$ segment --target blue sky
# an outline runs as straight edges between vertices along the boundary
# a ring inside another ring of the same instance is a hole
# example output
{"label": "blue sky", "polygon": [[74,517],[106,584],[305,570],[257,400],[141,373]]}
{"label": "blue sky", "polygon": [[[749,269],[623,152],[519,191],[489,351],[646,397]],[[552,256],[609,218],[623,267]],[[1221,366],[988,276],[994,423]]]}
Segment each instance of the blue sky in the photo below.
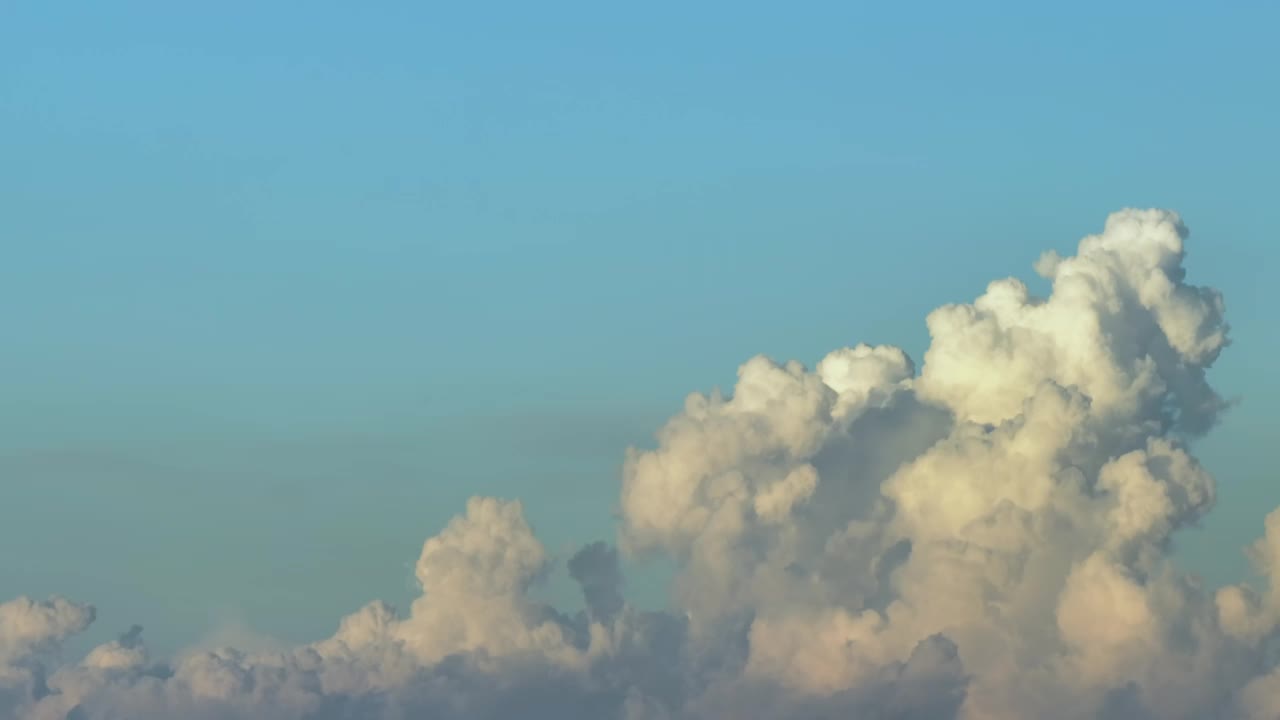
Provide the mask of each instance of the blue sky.
{"label": "blue sky", "polygon": [[1219,510],[1183,539],[1183,558],[1215,584],[1247,573],[1239,548],[1260,532],[1263,514],[1280,502],[1273,462],[1277,301],[1262,279],[1277,263],[1274,222],[1280,100],[1273,36],[1280,11],[1265,3],[855,4],[652,3],[625,8],[597,4],[257,3],[120,3],[9,2],[0,11],[0,312],[6,340],[0,358],[0,595],[64,593],[96,602],[104,634],[145,617],[151,645],[173,649],[233,620],[293,640],[326,635],[335,618],[374,597],[407,600],[419,545],[477,492],[521,498],[547,546],[566,555],[576,543],[610,537],[623,448],[647,440],[688,392],[731,385],[737,365],[755,353],[814,362],[829,349],[862,341],[902,345],[919,363],[929,309],[974,297],[995,277],[1032,277],[1030,265],[1049,246],[1066,251],[1121,206],[1172,207],[1191,226],[1190,280],[1223,290],[1235,340],[1212,374],[1222,393],[1243,400],[1197,453],[1220,480]]}

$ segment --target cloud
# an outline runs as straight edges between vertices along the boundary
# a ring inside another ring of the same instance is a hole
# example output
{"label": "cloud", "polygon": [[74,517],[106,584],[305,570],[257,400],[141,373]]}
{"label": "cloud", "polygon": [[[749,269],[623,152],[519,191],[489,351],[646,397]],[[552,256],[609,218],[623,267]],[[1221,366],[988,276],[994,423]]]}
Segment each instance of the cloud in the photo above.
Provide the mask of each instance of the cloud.
{"label": "cloud", "polygon": [[590,617],[607,624],[626,606],[622,588],[623,579],[616,550],[601,542],[595,542],[584,547],[568,561],[568,569],[572,578],[580,584]]}
{"label": "cloud", "polygon": [[[16,719],[303,718],[823,718],[1274,718],[1280,714],[1280,671],[1271,657],[1280,619],[1280,510],[1250,552],[1269,586],[1204,589],[1174,566],[1167,553],[1174,533],[1211,511],[1214,479],[1191,455],[1191,442],[1212,429],[1225,406],[1205,374],[1229,340],[1219,293],[1185,282],[1186,229],[1175,213],[1125,209],[1068,257],[1045,253],[1034,266],[1053,286],[1042,299],[1016,279],[997,280],[974,302],[938,308],[926,320],[932,340],[920,369],[898,348],[861,345],[832,351],[813,368],[756,357],[743,364],[731,394],[694,394],[658,432],[654,449],[629,451],[623,467],[617,545],[590,543],[566,567],[582,589],[584,610],[566,611],[535,602],[527,591],[555,567],[515,502],[480,497],[424,546],[415,571],[423,593],[404,614],[376,601],[341,620],[334,636],[300,648],[198,649],[166,663],[150,660],[136,628],[72,663],[59,658],[58,644],[90,623],[93,609],[58,599],[0,604],[0,712]],[[670,611],[644,612],[626,603],[619,553],[666,555],[676,566]]]}

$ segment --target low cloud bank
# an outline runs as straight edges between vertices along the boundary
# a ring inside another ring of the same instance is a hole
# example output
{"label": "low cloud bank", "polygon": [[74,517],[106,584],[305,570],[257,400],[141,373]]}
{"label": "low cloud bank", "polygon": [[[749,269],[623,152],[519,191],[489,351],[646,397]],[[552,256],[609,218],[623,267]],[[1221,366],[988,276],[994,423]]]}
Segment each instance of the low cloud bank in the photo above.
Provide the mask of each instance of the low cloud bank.
{"label": "low cloud bank", "polygon": [[[861,718],[892,719],[1280,718],[1280,676],[1275,659],[1280,587],[1204,589],[1168,558],[1171,535],[1212,509],[1215,482],[1190,453],[1188,442],[1211,429],[1225,405],[1204,374],[1229,342],[1220,293],[1184,281],[1184,224],[1170,211],[1128,210],[1116,213],[1069,258],[1046,252],[1034,267],[1053,284],[1049,297],[1034,297],[1018,279],[995,280],[973,303],[939,307],[927,319],[931,340],[920,371],[899,348],[860,346],[832,351],[813,368],[756,357],[743,364],[731,396],[695,394],[658,432],[656,449],[628,452],[623,473],[617,543],[589,544],[569,561],[567,571],[582,587],[585,610],[569,613],[531,601],[528,591],[549,569],[550,559],[514,502],[479,497],[424,546],[415,571],[424,592],[403,615],[376,601],[343,619],[332,638],[281,652],[201,651],[170,663],[149,659],[138,627],[76,661],[58,661],[60,643],[92,623],[92,607],[57,598],[39,602],[22,598],[0,605],[0,716],[29,720],[541,718]],[[643,612],[626,603],[618,554],[665,554],[677,567],[670,612]],[[1250,551],[1264,577],[1280,578],[1280,511]]]}

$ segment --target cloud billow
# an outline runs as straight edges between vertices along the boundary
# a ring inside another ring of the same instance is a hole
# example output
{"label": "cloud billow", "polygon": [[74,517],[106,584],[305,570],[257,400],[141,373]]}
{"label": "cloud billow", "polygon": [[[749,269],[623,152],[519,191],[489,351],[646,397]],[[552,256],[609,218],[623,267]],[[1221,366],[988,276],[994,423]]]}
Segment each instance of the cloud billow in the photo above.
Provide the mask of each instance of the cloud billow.
{"label": "cloud billow", "polygon": [[[56,661],[58,644],[93,621],[92,608],[60,599],[0,604],[0,715],[23,720],[260,718],[286,720],[453,718],[894,718],[898,719],[1273,718],[1280,716],[1280,676],[1267,651],[1280,623],[1280,586],[1205,590],[1175,567],[1167,554],[1171,535],[1212,509],[1215,481],[1190,453],[1189,441],[1211,429],[1226,405],[1206,381],[1206,371],[1229,342],[1222,298],[1215,290],[1186,284],[1183,263],[1187,231],[1175,213],[1127,209],[1109,216],[1102,233],[1082,239],[1075,256],[1042,255],[1035,268],[1053,287],[1042,299],[1014,278],[994,281],[975,302],[938,308],[927,319],[931,342],[919,370],[899,348],[860,346],[832,351],[813,368],[756,357],[743,364],[730,396],[696,394],[658,431],[655,449],[629,451],[623,468],[617,546],[589,544],[567,563],[587,609],[571,613],[536,603],[527,593],[553,562],[524,519],[520,502],[477,497],[441,533],[426,542],[415,571],[424,592],[403,615],[376,601],[343,619],[333,637],[287,651],[200,651],[164,664],[149,659],[136,629],[70,663]],[[666,555],[677,567],[669,611],[645,612],[626,603],[618,553]],[[1269,580],[1280,576],[1280,514],[1273,513],[1250,555]]]}

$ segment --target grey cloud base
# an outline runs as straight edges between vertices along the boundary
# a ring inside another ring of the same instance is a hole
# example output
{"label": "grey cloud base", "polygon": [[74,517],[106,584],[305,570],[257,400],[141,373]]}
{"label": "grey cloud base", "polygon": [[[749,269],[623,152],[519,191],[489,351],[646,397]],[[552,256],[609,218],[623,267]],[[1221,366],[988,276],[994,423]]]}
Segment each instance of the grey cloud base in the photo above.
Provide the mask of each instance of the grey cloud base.
{"label": "grey cloud base", "polygon": [[[678,568],[669,612],[640,612],[625,601],[617,551],[602,542],[585,547],[567,566],[583,591],[586,609],[572,615],[532,602],[526,593],[551,562],[515,503],[479,497],[424,547],[415,570],[424,592],[402,616],[377,601],[343,619],[333,638],[283,652],[200,651],[165,664],[149,660],[137,628],[74,663],[56,663],[58,644],[93,621],[93,609],[61,599],[0,604],[0,716],[24,720],[536,718],[966,718],[1280,718],[1280,677],[1271,650],[1280,621],[1280,587],[1204,589],[1174,568],[1167,555],[1171,534],[1210,511],[1215,483],[1189,452],[1189,441],[1212,428],[1224,405],[1204,373],[1229,342],[1220,294],[1184,282],[1184,226],[1173,212],[1126,210],[1109,216],[1102,233],[1082,239],[1075,256],[1043,255],[1035,267],[1054,287],[1040,299],[1014,278],[996,281],[974,303],[941,307],[927,317],[932,340],[919,374],[901,349],[863,345],[833,351],[813,368],[756,357],[742,366],[731,397],[695,395],[657,434],[657,449],[628,452],[621,491],[620,552],[666,554]],[[1268,579],[1280,575],[1280,513],[1273,513],[1250,554]]]}

